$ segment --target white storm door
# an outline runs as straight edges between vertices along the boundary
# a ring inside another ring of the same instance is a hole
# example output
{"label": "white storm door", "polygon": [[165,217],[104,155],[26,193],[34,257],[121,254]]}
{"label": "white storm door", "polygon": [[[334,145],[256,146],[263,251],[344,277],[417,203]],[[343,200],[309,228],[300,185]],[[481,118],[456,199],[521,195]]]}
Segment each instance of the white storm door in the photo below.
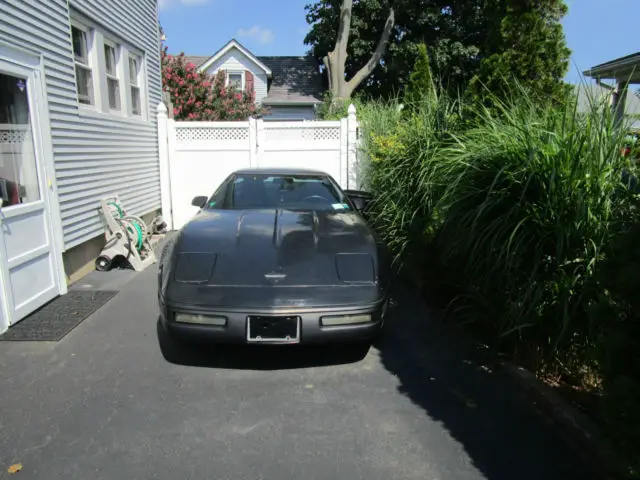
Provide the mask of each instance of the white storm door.
{"label": "white storm door", "polygon": [[0,307],[4,310],[0,315],[0,332],[22,319],[60,294],[59,276],[56,270],[58,262],[54,245],[48,194],[44,180],[45,172],[41,150],[42,142],[37,105],[44,101],[39,76],[34,69],[26,68],[0,58],[0,275]]}

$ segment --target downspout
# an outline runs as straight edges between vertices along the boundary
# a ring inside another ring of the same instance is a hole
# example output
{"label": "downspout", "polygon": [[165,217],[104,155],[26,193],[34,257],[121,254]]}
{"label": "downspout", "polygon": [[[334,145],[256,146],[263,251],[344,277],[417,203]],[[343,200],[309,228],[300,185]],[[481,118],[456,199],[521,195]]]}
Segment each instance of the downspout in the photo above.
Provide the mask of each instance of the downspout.
{"label": "downspout", "polygon": [[625,117],[626,104],[626,100],[628,88],[629,83],[627,79],[622,81],[618,81],[616,89],[614,95],[615,99],[615,103],[612,107],[614,110],[615,121],[616,125],[620,125],[623,121]]}
{"label": "downspout", "polygon": [[616,87],[603,83],[600,78],[596,78],[596,84],[601,87],[606,89],[612,92],[610,104],[611,111],[614,115],[614,123],[619,126],[624,119],[626,106],[626,93],[629,85],[627,81],[617,81]]}

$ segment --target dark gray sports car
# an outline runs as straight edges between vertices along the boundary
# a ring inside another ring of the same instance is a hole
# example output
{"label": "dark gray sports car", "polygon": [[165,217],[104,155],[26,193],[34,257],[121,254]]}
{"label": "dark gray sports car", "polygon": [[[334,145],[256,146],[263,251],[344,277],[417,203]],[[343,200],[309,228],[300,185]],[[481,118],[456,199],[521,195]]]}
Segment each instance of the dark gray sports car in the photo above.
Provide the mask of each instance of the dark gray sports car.
{"label": "dark gray sports car", "polygon": [[332,177],[322,172],[292,169],[253,169],[235,171],[223,182],[211,197],[195,197],[192,204],[201,208],[193,219],[168,240],[159,259],[158,293],[162,323],[169,335],[222,342],[288,344],[294,343],[371,342],[382,327],[388,304],[391,270],[388,250],[373,230],[368,226],[362,213],[370,197],[362,192],[342,190]]}

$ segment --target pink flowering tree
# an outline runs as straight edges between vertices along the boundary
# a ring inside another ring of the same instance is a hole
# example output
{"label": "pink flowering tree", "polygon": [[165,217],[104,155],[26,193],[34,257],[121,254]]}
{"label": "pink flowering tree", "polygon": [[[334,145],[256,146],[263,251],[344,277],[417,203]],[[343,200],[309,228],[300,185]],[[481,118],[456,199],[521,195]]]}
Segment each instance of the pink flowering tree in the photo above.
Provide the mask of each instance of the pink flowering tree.
{"label": "pink flowering tree", "polygon": [[226,84],[224,72],[219,72],[215,77],[203,72],[199,72],[194,64],[186,61],[183,53],[176,55],[167,54],[167,46],[163,47],[161,57],[161,61],[163,88],[170,96],[173,107],[174,119],[179,120],[204,121],[242,121],[254,116],[264,116],[265,110],[255,105],[255,93],[253,88],[242,91]]}

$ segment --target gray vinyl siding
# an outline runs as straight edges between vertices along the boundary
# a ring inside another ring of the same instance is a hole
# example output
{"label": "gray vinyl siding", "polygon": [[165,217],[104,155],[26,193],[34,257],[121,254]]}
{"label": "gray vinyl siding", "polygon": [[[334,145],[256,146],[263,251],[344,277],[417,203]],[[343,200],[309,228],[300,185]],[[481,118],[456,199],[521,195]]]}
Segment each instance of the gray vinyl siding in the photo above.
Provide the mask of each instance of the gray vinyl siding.
{"label": "gray vinyl siding", "polygon": [[79,111],[76,95],[75,76],[70,31],[69,7],[66,0],[0,0],[2,13],[0,17],[0,42],[26,49],[43,56],[59,205],[62,223],[65,250],[103,234],[104,230],[98,212],[99,202],[102,197],[117,194],[128,212],[135,215],[144,215],[160,208],[160,188],[156,114],[156,107],[161,99],[161,84],[157,11],[157,0],[69,0],[70,7],[99,25],[102,29],[144,53],[144,73],[146,84],[141,85],[147,111],[146,120],[127,118],[121,119],[109,114],[86,116]]}

